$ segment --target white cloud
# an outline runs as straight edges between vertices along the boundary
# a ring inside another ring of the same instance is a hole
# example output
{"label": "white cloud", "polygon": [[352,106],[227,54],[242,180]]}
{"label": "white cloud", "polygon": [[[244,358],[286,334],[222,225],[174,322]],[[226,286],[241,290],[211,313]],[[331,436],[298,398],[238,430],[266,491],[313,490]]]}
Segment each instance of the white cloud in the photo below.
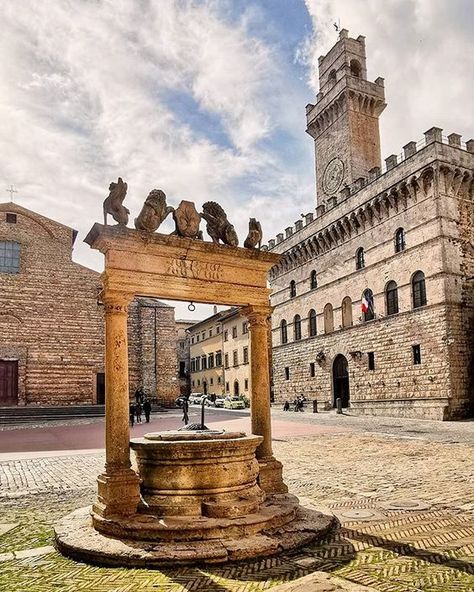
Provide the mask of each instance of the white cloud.
{"label": "white cloud", "polygon": [[[313,142],[305,133],[304,103],[314,100],[316,85],[307,91],[294,83],[291,62],[272,38],[258,33],[271,9],[250,3],[241,15],[235,13],[232,0],[103,0],[99,2],[83,0],[21,0],[3,0],[0,45],[0,117],[2,121],[0,179],[5,186],[15,183],[18,203],[80,230],[74,259],[100,269],[103,259],[81,242],[93,222],[101,219],[101,209],[110,181],[121,175],[129,184],[128,206],[135,217],[151,188],[163,188],[174,206],[182,199],[195,200],[198,206],[209,199],[221,202],[244,242],[248,215],[261,218],[267,240],[314,206]],[[383,150],[386,156],[433,125],[473,136],[470,104],[474,85],[470,76],[473,32],[472,18],[467,12],[469,0],[388,0],[382,4],[374,0],[305,0],[317,34],[304,45],[312,59],[327,51],[337,38],[331,23],[337,15],[352,35],[367,35],[369,77],[385,76],[388,107],[382,118]],[[179,109],[174,102],[186,98]]]}

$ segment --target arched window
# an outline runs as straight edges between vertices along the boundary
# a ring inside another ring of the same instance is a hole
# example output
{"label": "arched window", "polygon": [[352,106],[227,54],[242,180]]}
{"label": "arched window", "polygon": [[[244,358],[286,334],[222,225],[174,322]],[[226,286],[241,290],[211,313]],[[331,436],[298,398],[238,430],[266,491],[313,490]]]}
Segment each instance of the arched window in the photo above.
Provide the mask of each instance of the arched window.
{"label": "arched window", "polygon": [[317,333],[317,320],[316,311],[312,308],[309,312],[308,320],[309,320],[308,326],[309,330],[308,332],[311,337],[316,335]]}
{"label": "arched window", "polygon": [[296,296],[296,283],[293,279],[290,283],[290,298],[292,298]]}
{"label": "arched window", "polygon": [[361,269],[365,267],[365,262],[364,251],[363,247],[360,247],[356,252],[356,268],[357,270]]}
{"label": "arched window", "polygon": [[281,344],[286,344],[288,341],[287,322],[284,318],[280,324],[280,332]]}
{"label": "arched window", "polygon": [[403,228],[398,228],[395,234],[395,252],[397,253],[403,251],[405,248],[405,232]]}
{"label": "arched window", "polygon": [[363,294],[362,299],[362,317],[364,321],[369,321],[375,318],[374,306],[373,297],[373,293],[371,289],[366,289]]}
{"label": "arched window", "polygon": [[361,67],[360,63],[357,60],[353,59],[350,62],[350,69],[351,75],[360,78],[361,76]]}
{"label": "arched window", "polygon": [[0,241],[0,273],[4,273],[15,274],[20,272],[20,244],[13,241]]}
{"label": "arched window", "polygon": [[398,289],[397,285],[395,281],[389,281],[386,287],[386,314],[391,315],[395,314],[399,312],[398,299]]}
{"label": "arched window", "polygon": [[335,85],[337,80],[336,77],[336,70],[334,69],[332,69],[329,74],[328,77],[328,82],[330,87],[331,87]]}
{"label": "arched window", "polygon": [[302,333],[301,332],[301,319],[300,315],[295,315],[294,320],[294,340],[296,341],[301,340]]}
{"label": "arched window", "polygon": [[351,298],[347,296],[343,299],[342,304],[342,326],[343,328],[352,326],[353,322],[352,315],[352,302]]}
{"label": "arched window", "polygon": [[324,308],[324,327],[325,333],[330,333],[334,331],[333,306],[329,303],[327,303]]}
{"label": "arched window", "polygon": [[423,306],[427,304],[426,294],[425,277],[424,273],[421,271],[417,271],[414,275],[412,279],[412,290],[413,308],[417,308]]}
{"label": "arched window", "polygon": [[316,270],[312,270],[311,272],[310,279],[310,285],[311,289],[313,289],[317,288],[317,275]]}

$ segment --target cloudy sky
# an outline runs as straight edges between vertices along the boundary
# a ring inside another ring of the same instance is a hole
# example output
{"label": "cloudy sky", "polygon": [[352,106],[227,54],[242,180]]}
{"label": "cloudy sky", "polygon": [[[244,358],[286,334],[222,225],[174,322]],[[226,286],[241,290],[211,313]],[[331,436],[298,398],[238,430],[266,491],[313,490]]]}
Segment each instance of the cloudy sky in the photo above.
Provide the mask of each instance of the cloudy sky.
{"label": "cloudy sky", "polygon": [[[474,9],[472,0],[105,0],[20,0],[1,0],[0,71],[0,180],[5,188],[14,183],[18,203],[80,230],[73,259],[96,269],[102,269],[102,256],[81,242],[93,222],[102,220],[101,209],[110,181],[122,176],[130,186],[126,202],[134,217],[152,188],[162,188],[173,206],[183,199],[194,200],[198,207],[207,199],[220,202],[244,241],[249,215],[262,220],[266,241],[316,205],[312,139],[305,133],[305,104],[313,102],[317,91],[317,57],[333,45],[337,37],[332,22],[339,21],[353,36],[366,35],[369,80],[384,76],[388,106],[381,118],[382,157],[399,152],[407,141],[420,139],[424,131],[434,125],[462,134],[464,140],[474,137],[473,106]],[[190,316],[181,305],[177,316]],[[9,195],[4,191],[0,201],[8,201]]]}

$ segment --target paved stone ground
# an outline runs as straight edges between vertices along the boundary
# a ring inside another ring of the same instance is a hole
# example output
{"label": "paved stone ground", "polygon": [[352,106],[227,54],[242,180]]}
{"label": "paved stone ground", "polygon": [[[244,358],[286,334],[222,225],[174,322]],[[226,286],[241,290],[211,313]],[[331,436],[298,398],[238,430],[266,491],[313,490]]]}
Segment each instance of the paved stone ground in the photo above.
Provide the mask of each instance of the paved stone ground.
{"label": "paved stone ground", "polygon": [[[169,592],[236,592],[266,590],[317,572],[316,579],[290,589],[305,592],[369,589],[384,592],[474,592],[474,423],[444,424],[404,420],[340,418],[330,415],[294,414],[291,420],[302,422],[340,422],[341,430],[274,443],[275,453],[285,466],[285,477],[291,491],[300,496],[305,503],[334,512],[341,521],[341,528],[330,535],[321,545],[308,547],[288,556],[212,568],[180,568],[157,571],[96,568],[64,559],[52,549],[52,526],[58,518],[73,509],[90,503],[94,496],[94,481],[103,464],[103,455],[97,453],[0,462],[0,590],[7,592],[95,591],[104,592],[164,591]],[[342,578],[344,588],[321,578],[325,574]]]}

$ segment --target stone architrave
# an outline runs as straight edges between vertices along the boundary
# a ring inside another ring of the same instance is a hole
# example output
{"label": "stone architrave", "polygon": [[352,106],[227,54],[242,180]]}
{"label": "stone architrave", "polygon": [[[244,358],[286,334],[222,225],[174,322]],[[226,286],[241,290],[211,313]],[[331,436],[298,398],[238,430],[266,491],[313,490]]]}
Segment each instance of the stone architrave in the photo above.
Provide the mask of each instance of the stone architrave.
{"label": "stone architrave", "polygon": [[267,493],[280,493],[288,491],[282,479],[281,464],[273,456],[271,443],[270,393],[268,346],[268,319],[272,310],[269,304],[270,291],[267,287],[268,270],[279,262],[280,255],[249,249],[218,245],[197,240],[155,233],[144,237],[143,233],[120,226],[107,226],[95,224],[84,241],[105,255],[105,270],[102,276],[103,286],[102,299],[106,307],[106,465],[104,473],[98,477],[98,497],[93,509],[96,514],[106,518],[111,515],[126,516],[135,514],[139,498],[139,477],[130,467],[128,415],[129,411],[127,331],[127,305],[136,295],[244,307],[251,329],[252,404],[251,409],[253,433],[264,438],[257,451],[259,466],[259,485]]}

